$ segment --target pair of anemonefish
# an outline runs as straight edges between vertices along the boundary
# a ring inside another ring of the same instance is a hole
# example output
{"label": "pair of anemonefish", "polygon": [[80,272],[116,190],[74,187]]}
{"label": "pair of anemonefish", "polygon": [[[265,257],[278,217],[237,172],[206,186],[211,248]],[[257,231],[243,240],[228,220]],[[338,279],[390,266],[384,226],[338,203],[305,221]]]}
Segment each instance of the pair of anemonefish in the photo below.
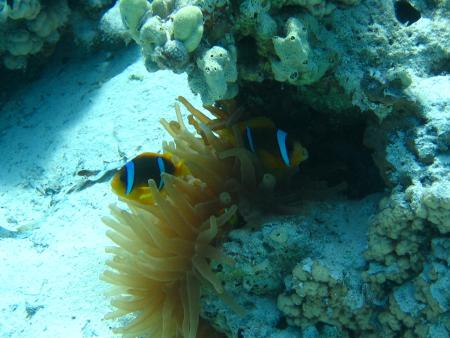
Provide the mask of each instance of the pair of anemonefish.
{"label": "pair of anemonefish", "polygon": [[[235,138],[236,129],[240,135],[243,146],[258,157],[264,170],[277,176],[281,176],[290,170],[295,170],[301,162],[307,159],[308,155],[306,149],[286,132],[277,128],[271,120],[265,117],[260,117],[237,123],[230,128],[225,128],[215,131],[223,137],[227,138],[234,147],[238,142]],[[188,174],[189,170],[182,161],[174,161],[172,155],[147,152],[141,154],[125,164],[114,176],[112,180],[112,189],[120,197],[143,204],[152,204],[153,200],[148,183],[152,178],[160,191],[164,186],[161,174],[166,173],[176,176],[183,176]],[[196,109],[191,106],[187,108],[192,112],[189,108]]]}

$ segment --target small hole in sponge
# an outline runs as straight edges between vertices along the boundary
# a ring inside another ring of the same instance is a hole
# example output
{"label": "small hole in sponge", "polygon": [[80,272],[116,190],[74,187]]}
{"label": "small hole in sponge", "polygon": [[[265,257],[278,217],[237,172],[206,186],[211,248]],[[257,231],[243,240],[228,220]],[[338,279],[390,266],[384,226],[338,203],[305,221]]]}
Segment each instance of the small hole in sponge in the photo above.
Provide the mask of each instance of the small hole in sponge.
{"label": "small hole in sponge", "polygon": [[401,1],[396,1],[394,4],[395,14],[398,21],[403,24],[406,24],[406,26],[409,26],[417,21],[421,18],[421,16],[420,12],[413,7],[408,1],[400,0]]}

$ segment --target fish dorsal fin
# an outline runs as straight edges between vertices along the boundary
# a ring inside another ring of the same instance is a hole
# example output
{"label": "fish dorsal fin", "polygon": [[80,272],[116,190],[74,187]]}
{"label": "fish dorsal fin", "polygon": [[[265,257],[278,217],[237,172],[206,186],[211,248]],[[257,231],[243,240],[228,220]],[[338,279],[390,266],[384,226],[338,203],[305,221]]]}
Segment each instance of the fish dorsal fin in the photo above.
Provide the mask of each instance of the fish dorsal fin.
{"label": "fish dorsal fin", "polygon": [[249,120],[244,121],[237,123],[237,124],[242,131],[247,127],[249,127],[253,129],[264,128],[272,129],[276,129],[276,126],[273,121],[266,117],[262,116],[258,117],[256,117]]}

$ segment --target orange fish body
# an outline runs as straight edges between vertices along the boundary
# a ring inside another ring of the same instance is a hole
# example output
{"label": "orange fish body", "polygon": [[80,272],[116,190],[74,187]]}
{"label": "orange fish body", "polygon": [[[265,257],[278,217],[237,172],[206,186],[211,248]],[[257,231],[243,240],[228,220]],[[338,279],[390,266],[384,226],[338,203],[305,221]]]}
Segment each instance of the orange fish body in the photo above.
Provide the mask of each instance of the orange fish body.
{"label": "orange fish body", "polygon": [[171,154],[162,154],[146,152],[139,155],[128,162],[114,175],[111,184],[112,190],[120,197],[126,200],[130,200],[141,204],[145,204],[149,205],[153,204],[153,198],[148,185],[149,180],[154,180],[159,190],[163,192],[164,187],[164,183],[162,179],[162,173],[167,173],[176,176],[182,176],[186,175],[190,172],[181,160],[175,162]]}

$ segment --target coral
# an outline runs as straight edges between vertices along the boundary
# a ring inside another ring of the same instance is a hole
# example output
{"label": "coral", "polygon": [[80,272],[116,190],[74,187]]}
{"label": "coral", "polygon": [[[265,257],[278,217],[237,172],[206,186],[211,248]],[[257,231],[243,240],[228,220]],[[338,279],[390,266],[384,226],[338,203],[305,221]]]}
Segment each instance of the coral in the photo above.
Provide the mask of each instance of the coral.
{"label": "coral", "polygon": [[[329,323],[328,329],[320,332],[325,337],[344,332],[351,327],[358,332],[370,332],[369,320],[373,314],[370,310],[370,306],[376,297],[370,293],[368,284],[363,281],[360,275],[365,263],[361,256],[366,246],[365,235],[368,225],[366,217],[368,211],[374,214],[379,196],[373,196],[365,200],[356,202],[350,206],[342,202],[302,202],[302,206],[295,216],[267,216],[260,222],[254,221],[244,228],[232,230],[222,246],[224,252],[235,259],[236,264],[232,266],[215,265],[215,269],[227,289],[233,290],[244,300],[245,316],[241,318],[226,310],[213,295],[206,294],[202,299],[203,314],[230,336],[238,336],[240,331],[243,337],[274,337],[307,336],[317,322],[321,327],[325,323]],[[336,219],[345,219],[349,222],[336,226]]]}
{"label": "coral", "polygon": [[146,0],[120,0],[120,11],[124,25],[129,31],[132,37],[138,42],[139,40],[139,30],[142,25],[141,21],[144,16],[150,8],[150,3]]}
{"label": "coral", "polygon": [[395,288],[389,298],[389,302],[388,309],[379,315],[380,321],[385,327],[388,335],[403,329],[405,336],[433,336],[433,330],[440,330],[444,336],[446,331],[445,326],[448,328],[450,324],[450,319],[448,315],[450,300],[450,294],[448,288],[448,284],[450,281],[449,258],[449,247],[450,243],[448,238],[436,238],[432,240],[432,254],[424,265],[423,271],[415,278]]}
{"label": "coral", "polygon": [[9,69],[25,69],[29,56],[38,54],[43,50],[46,45],[53,45],[59,40],[60,36],[59,30],[67,23],[70,10],[66,1],[57,2],[44,6],[37,0],[32,0],[28,1],[15,1],[10,5],[4,2],[2,11],[3,23],[0,19],[0,57],[2,57],[4,66]]}
{"label": "coral", "polygon": [[[269,1],[247,0],[239,3],[225,1],[159,1],[142,18],[139,41],[149,70],[167,68],[187,73],[190,87],[205,103],[234,98],[256,115],[273,116],[305,134],[311,148],[311,160],[300,184],[305,199],[325,199],[330,207],[336,201],[316,186],[343,192],[346,208],[354,207],[352,199],[383,191],[383,198],[359,222],[364,231],[350,240],[357,226],[348,226],[347,219],[355,220],[357,207],[345,215],[334,209],[334,215],[310,211],[315,209],[324,210],[316,204],[296,211],[302,218],[294,222],[311,237],[308,245],[292,232],[282,228],[283,220],[277,219],[271,230],[280,234],[278,245],[275,249],[267,225],[262,225],[244,213],[248,228],[233,230],[222,248],[237,261],[235,266],[214,266],[226,286],[240,294],[246,303],[248,316],[239,319],[206,291],[202,300],[203,315],[231,336],[270,337],[285,333],[279,326],[310,336],[323,334],[349,336],[419,336],[448,335],[448,262],[446,237],[449,231],[449,154],[450,144],[448,82],[448,7],[441,1],[388,2],[379,0],[357,1]],[[254,181],[253,190],[263,195],[262,186],[271,187],[270,178],[262,185],[262,175],[255,175],[251,157],[240,149],[226,150],[231,146],[209,129],[202,131],[202,123],[191,121],[203,141],[191,163],[196,175],[217,193],[227,192],[243,212],[245,201],[236,197],[242,190],[244,176]],[[161,52],[168,42],[186,47],[179,35],[175,36],[172,18],[186,6],[198,6],[203,16],[203,34],[194,49],[172,54]],[[191,149],[181,142],[175,146],[165,145],[165,151],[178,152],[180,158],[191,154]],[[355,195],[347,194],[359,176]],[[321,234],[331,243],[325,251]],[[217,146],[214,152],[203,145],[210,143]],[[344,254],[359,258],[349,261],[342,258]],[[336,224],[347,224],[347,228],[335,230]],[[289,319],[287,324],[280,323],[283,314]],[[277,294],[280,300],[278,310],[274,299]],[[263,312],[251,309],[258,306],[264,308]],[[289,242],[297,245],[295,250],[288,246]],[[226,154],[229,161],[219,162]],[[237,189],[230,188],[237,181]]]}
{"label": "coral", "polygon": [[326,53],[312,50],[307,37],[307,30],[300,20],[291,17],[286,24],[286,37],[274,37],[273,40],[274,49],[280,61],[273,60],[271,64],[275,80],[282,82],[286,81],[293,85],[310,84],[316,82],[322,77],[330,66],[328,59],[330,58]]}
{"label": "coral", "polygon": [[[210,93],[204,71],[199,69],[206,50],[212,47],[221,47],[229,51],[236,50],[238,57],[236,64],[238,84],[244,90],[264,80],[275,80],[288,83],[300,89],[296,97],[315,108],[329,109],[339,114],[344,103],[347,110],[360,110],[375,115],[381,120],[405,105],[414,104],[408,89],[413,75],[438,74],[445,71],[449,53],[442,32],[446,30],[445,7],[440,3],[428,3],[418,7],[422,14],[419,19],[407,25],[399,21],[398,6],[388,2],[374,1],[358,3],[358,1],[288,0],[269,1],[247,0],[236,5],[227,0],[203,1],[192,0],[183,2],[158,0],[152,3],[151,10],[139,15],[143,22],[157,18],[161,21],[160,27],[168,39],[181,40],[173,21],[188,8],[196,8],[197,19],[192,19],[192,25],[203,28],[203,34],[196,34],[202,40],[196,40],[192,47],[186,46],[191,56],[184,70],[192,80],[189,85],[195,93],[200,93],[205,103],[210,103],[218,98],[214,93]],[[137,41],[143,48],[145,58],[151,60],[156,47],[164,43]],[[234,97],[242,90],[234,85],[233,90],[228,92],[224,98]],[[323,91],[336,93],[333,98],[323,98]],[[289,41],[286,36],[296,36],[296,41]],[[200,10],[204,21],[200,26]],[[157,70],[158,65],[148,69]],[[297,58],[290,57],[294,52]]]}
{"label": "coral", "polygon": [[312,324],[321,323],[326,323],[339,328],[346,327],[347,329],[361,331],[370,328],[370,312],[365,304],[364,295],[358,285],[347,286],[343,280],[338,280],[332,277],[328,269],[319,262],[313,261],[307,259],[296,266],[292,272],[293,294],[281,294],[278,298],[278,308],[287,316],[288,324],[306,328]]}
{"label": "coral", "polygon": [[[421,123],[414,116],[409,119],[391,118],[386,121],[383,128],[370,128],[367,134],[367,142],[377,149],[379,166],[385,174],[385,180],[394,186],[390,196],[380,202],[380,213],[374,218],[369,231],[369,245],[366,255],[370,266],[362,276],[372,282],[374,288],[387,295],[388,308],[380,314],[379,319],[387,335],[404,332],[405,336],[426,336],[438,331],[445,332],[440,323],[448,326],[448,319],[445,314],[449,296],[443,286],[449,279],[448,255],[445,251],[448,244],[444,236],[448,235],[448,202],[450,177],[445,169],[449,164],[445,158],[448,151],[445,138],[438,141],[446,132],[450,116],[447,104],[448,99],[440,94],[447,85],[440,77],[432,79],[412,79],[411,89],[422,108],[421,114],[427,122]],[[379,139],[385,140],[380,144]]]}
{"label": "coral", "polygon": [[204,52],[197,62],[198,72],[194,73],[189,80],[189,82],[193,91],[200,93],[204,102],[209,103],[218,100],[233,98],[237,92],[237,83],[236,52],[232,48],[229,50],[218,46],[214,46]]}
{"label": "coral", "polygon": [[173,19],[173,31],[175,39],[183,42],[188,52],[193,52],[198,46],[201,40],[203,33],[203,16],[201,11],[199,7],[193,6],[187,6],[182,8],[174,14]]}
{"label": "coral", "polygon": [[0,3],[0,59],[7,70],[21,70],[25,72],[29,69],[27,61],[32,60],[32,67],[45,63],[54,50],[54,46],[60,41],[61,34],[69,32],[73,34],[75,42],[89,48],[102,43],[120,45],[129,40],[129,32],[125,30],[122,23],[117,21],[118,5],[115,7],[116,11],[112,10],[104,13],[106,9],[112,5],[114,1],[108,0],[94,1],[88,0],[79,2],[27,0],[2,1]]}
{"label": "coral", "polygon": [[383,283],[387,280],[395,281],[399,283],[409,279],[413,273],[420,271],[423,260],[422,250],[427,240],[427,231],[422,220],[415,218],[413,212],[405,200],[403,193],[396,193],[380,202],[380,207],[381,211],[375,218],[369,231],[369,249],[365,254],[367,259],[372,262],[369,267],[367,278],[375,282]]}
{"label": "coral", "polygon": [[[149,10],[146,5],[140,3],[135,5],[129,0],[122,0],[121,11],[125,22],[132,20],[130,33],[142,47],[144,57],[150,71],[169,68],[177,72],[184,71],[189,74],[189,85],[194,92],[200,94],[204,102],[210,104],[217,100],[233,98],[238,94],[238,72],[237,47],[232,34],[227,33],[233,20],[220,13],[230,7],[228,1],[199,2],[195,1],[184,3],[161,1],[153,2]],[[256,1],[246,1],[239,5],[239,11],[236,15],[236,31],[244,35],[254,35],[258,47],[257,51],[261,58],[256,67],[248,67],[249,63],[255,64],[255,59],[247,60],[244,52],[242,71],[246,80],[260,79],[268,68],[262,64],[267,61],[272,65],[271,69],[272,77],[279,81],[300,85],[317,82],[334,63],[335,55],[330,48],[324,48],[325,33],[312,16],[306,15],[293,17],[288,20],[287,36],[296,37],[296,41],[276,36],[277,32],[282,28],[279,21],[274,19],[270,12],[270,4]],[[189,59],[190,64],[180,69],[178,62],[167,59],[165,63],[155,62],[161,54],[161,47],[169,40],[180,41],[185,45],[187,52],[194,55]],[[300,59],[294,59],[290,55],[301,55]],[[292,5],[287,3],[281,6]]]}

